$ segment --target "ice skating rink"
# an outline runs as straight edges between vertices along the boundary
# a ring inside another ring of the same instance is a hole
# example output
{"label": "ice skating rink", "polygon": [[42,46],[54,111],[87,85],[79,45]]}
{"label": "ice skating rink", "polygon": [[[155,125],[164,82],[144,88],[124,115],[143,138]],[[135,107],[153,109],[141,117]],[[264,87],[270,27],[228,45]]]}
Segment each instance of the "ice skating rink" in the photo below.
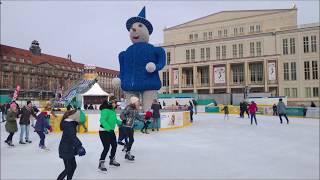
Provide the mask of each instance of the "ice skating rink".
{"label": "ice skating rink", "polygon": [[[319,119],[290,118],[290,124],[280,124],[278,117],[257,115],[258,126],[251,125],[248,118],[241,119],[231,114],[229,120],[223,120],[223,114],[201,114],[195,115],[195,124],[185,128],[155,132],[146,135],[136,131],[132,153],[136,158],[135,162],[127,162],[124,158],[124,154],[121,150],[123,146],[118,146],[116,157],[121,166],[109,168],[108,159],[106,164],[108,169],[107,173],[98,172],[97,168],[102,146],[98,134],[82,134],[78,135],[87,151],[86,157],[76,157],[78,165],[74,175],[74,179],[175,179],[199,179],[203,178],[212,179],[236,179],[255,179],[259,178],[268,179],[319,179]],[[1,123],[1,180],[10,179],[29,179],[36,180],[55,179],[64,168],[63,162],[58,156],[58,147],[61,135],[53,133],[46,136],[46,144],[51,150],[46,151],[38,149],[39,138],[35,132],[31,132],[32,144],[19,145],[19,132],[15,134],[13,139],[15,147],[9,147],[3,142],[8,135],[4,127],[5,123]]]}

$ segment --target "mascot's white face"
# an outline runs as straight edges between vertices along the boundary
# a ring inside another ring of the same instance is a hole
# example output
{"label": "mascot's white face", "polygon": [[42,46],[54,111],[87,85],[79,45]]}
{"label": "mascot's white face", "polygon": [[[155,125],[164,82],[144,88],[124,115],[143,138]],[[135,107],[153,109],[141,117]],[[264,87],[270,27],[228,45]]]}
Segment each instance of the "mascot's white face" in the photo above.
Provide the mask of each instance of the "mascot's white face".
{"label": "mascot's white face", "polygon": [[135,22],[137,23],[134,23],[130,29],[130,38],[132,42],[132,43],[145,42],[149,42],[149,32],[145,25],[139,22]]}

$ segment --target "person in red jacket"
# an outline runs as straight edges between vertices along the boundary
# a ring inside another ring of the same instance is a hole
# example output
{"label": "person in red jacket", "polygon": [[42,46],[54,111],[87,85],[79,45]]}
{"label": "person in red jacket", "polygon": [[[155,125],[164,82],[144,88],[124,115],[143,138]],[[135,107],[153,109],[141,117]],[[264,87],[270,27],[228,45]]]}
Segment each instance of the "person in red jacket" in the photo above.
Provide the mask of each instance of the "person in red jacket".
{"label": "person in red jacket", "polygon": [[149,110],[145,112],[144,122],[143,120],[144,125],[142,129],[141,130],[142,134],[143,133],[149,134],[147,130],[149,124],[151,123],[150,120],[152,116],[153,115],[151,110]]}
{"label": "person in red jacket", "polygon": [[255,121],[256,126],[257,125],[256,114],[257,108],[258,110],[256,103],[253,101],[251,101],[251,105],[250,103],[248,110],[249,108],[249,112],[251,116],[251,124],[252,126],[253,117]]}

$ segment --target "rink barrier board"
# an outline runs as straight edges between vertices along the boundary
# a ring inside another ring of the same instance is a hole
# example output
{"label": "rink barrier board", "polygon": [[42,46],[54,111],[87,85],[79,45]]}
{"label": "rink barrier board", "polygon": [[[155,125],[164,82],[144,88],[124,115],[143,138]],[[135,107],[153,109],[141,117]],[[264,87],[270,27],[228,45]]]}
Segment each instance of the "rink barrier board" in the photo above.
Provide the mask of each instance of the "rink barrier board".
{"label": "rink barrier board", "polygon": [[[60,127],[60,123],[62,119],[63,114],[62,116],[62,114],[57,114],[59,115],[55,115],[58,117],[50,116],[50,119],[49,124],[52,126],[53,132],[61,132]],[[88,116],[86,113],[86,117],[85,126],[88,127]],[[85,128],[84,130],[83,126],[80,126],[80,133],[81,133],[85,132]]]}
{"label": "rink barrier board", "polygon": [[[303,117],[303,113],[304,109],[303,107],[287,107],[286,110],[287,115],[290,116]],[[272,106],[258,106],[258,109],[257,114],[268,115],[272,115],[273,113],[273,111]],[[219,106],[211,107],[207,107],[205,108],[205,112],[210,113],[225,113],[222,110],[224,106],[225,105],[217,105]],[[237,106],[228,105],[229,113],[230,114],[240,114],[240,108],[241,107]],[[316,110],[315,110],[313,111],[318,111]],[[315,112],[314,114],[316,114]],[[307,112],[308,114],[308,111]]]}
{"label": "rink barrier board", "polygon": [[[160,125],[160,130],[166,130],[180,128],[186,127],[190,125],[191,124],[190,119],[190,113],[187,111],[181,111],[179,112],[161,112],[161,120],[160,120],[158,125]],[[95,133],[99,132],[100,126],[100,115],[99,111],[95,111],[97,112],[88,112],[90,113],[85,112],[86,116],[86,120],[85,124],[88,129],[88,133]],[[60,128],[60,124],[62,117],[62,113],[60,116],[60,114],[55,117],[51,116],[50,120],[50,124],[51,124],[53,128],[53,132],[61,132]],[[139,122],[138,121],[137,126],[134,127],[135,131],[140,131],[140,130],[143,126],[143,122]],[[80,133],[83,133],[84,131],[83,127],[81,125],[80,129]],[[114,132],[118,132],[118,126],[117,125]],[[148,129],[152,129],[152,124],[150,124]],[[119,119],[120,119],[119,114],[117,114],[118,118]]]}

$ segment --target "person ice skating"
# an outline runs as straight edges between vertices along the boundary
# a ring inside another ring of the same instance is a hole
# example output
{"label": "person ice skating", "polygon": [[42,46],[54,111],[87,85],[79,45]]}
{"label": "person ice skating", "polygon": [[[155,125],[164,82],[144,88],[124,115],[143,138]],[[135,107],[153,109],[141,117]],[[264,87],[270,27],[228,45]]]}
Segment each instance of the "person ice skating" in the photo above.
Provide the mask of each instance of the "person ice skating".
{"label": "person ice skating", "polygon": [[192,99],[193,106],[194,108],[195,114],[197,114],[197,101],[194,99]]}
{"label": "person ice skating", "polygon": [[125,124],[122,126],[124,126],[125,136],[129,138],[129,141],[126,147],[126,152],[125,159],[132,161],[133,161],[135,157],[130,153],[134,140],[134,131],[133,127],[134,125],[134,121],[140,120],[141,121],[142,119],[139,114],[138,109],[140,103],[138,98],[134,96],[130,98],[130,103],[125,109],[122,113],[125,120]]}
{"label": "person ice skating", "polygon": [[311,102],[311,106],[309,107],[316,107],[315,103],[312,101]]}
{"label": "person ice skating", "polygon": [[146,112],[145,113],[144,122],[143,120],[144,125],[142,129],[141,130],[142,134],[143,133],[149,134],[147,130],[149,124],[151,123],[150,120],[153,114],[151,111],[151,109],[150,109]]}
{"label": "person ice skating", "polygon": [[240,107],[240,118],[244,118],[244,113],[246,108],[243,106],[246,106],[244,102],[245,101],[241,101],[239,105]]}
{"label": "person ice skating", "polygon": [[103,146],[103,150],[100,157],[99,162],[98,168],[102,171],[107,171],[107,170],[104,163],[105,163],[105,159],[108,153],[111,144],[111,152],[109,157],[110,159],[109,165],[116,166],[120,166],[120,164],[115,160],[115,156],[117,147],[117,139],[114,130],[117,124],[121,125],[122,121],[118,120],[116,114],[115,109],[117,106],[116,98],[115,97],[111,97],[109,102],[103,108],[100,113],[100,125],[99,136]]}
{"label": "person ice skating", "polygon": [[287,122],[288,125],[289,123],[289,122],[288,118],[286,114],[286,106],[280,97],[277,107],[278,113],[278,114],[280,121],[281,125],[282,123],[282,116],[284,116],[286,118]]}
{"label": "person ice skating", "polygon": [[228,105],[225,105],[222,110],[223,112],[224,110],[224,120],[227,119],[228,121],[229,117],[229,112]]}
{"label": "person ice skating", "polygon": [[[49,125],[50,123],[50,117],[51,115],[56,118],[57,117],[53,110],[52,105],[53,104],[49,101],[47,101],[45,106],[43,112],[45,116],[45,119]],[[47,134],[49,133],[47,128],[45,128],[44,133]]]}
{"label": "person ice skating", "polygon": [[160,116],[160,106],[157,101],[158,100],[154,99],[152,104],[151,106],[152,112],[153,110],[152,117],[152,130],[153,132],[156,127],[157,131],[159,131],[159,127],[157,126],[159,126]]}
{"label": "person ice skating", "polygon": [[47,116],[45,112],[40,112],[38,108],[34,107],[33,108],[33,109],[36,114],[36,123],[34,129],[35,127],[35,132],[39,135],[40,139],[39,148],[42,149],[48,150],[48,149],[45,145],[45,130],[48,129],[51,133],[52,131],[52,127],[51,127],[46,119],[46,115]]}
{"label": "person ice skating", "polygon": [[[246,113],[248,117],[249,118],[250,118],[250,114],[248,110],[249,104],[248,106],[248,102],[244,101],[243,108],[244,108],[244,112],[246,112]],[[243,112],[243,117],[244,115],[244,114]]]}
{"label": "person ice skating", "polygon": [[255,121],[256,126],[257,125],[256,114],[257,108],[258,110],[256,103],[253,101],[251,101],[251,102],[248,109],[251,117],[251,126],[254,118]]}
{"label": "person ice skating", "polygon": [[6,131],[10,134],[9,135],[5,141],[9,146],[14,146],[12,142],[12,140],[14,133],[18,131],[16,118],[17,114],[17,107],[15,103],[11,103],[10,106],[10,108],[7,113],[7,117],[5,127]]}
{"label": "person ice skating", "polygon": [[83,156],[87,153],[86,152],[82,145],[81,141],[77,138],[76,133],[76,127],[78,124],[80,120],[79,115],[76,115],[77,111],[78,110],[67,110],[64,114],[60,123],[60,127],[61,131],[63,131],[59,146],[59,157],[63,160],[65,168],[59,175],[57,179],[58,180],[64,180],[65,177],[67,177],[67,180],[71,180],[75,171],[77,166],[75,158],[76,155]]}
{"label": "person ice skating", "polygon": [[[30,117],[31,115],[35,117],[36,117],[34,113],[32,108],[32,104],[31,101],[27,101],[27,105],[25,106],[21,109],[21,113],[20,122],[19,121],[21,131],[20,132],[20,139],[19,143],[22,144],[30,143],[33,141],[30,141],[29,137],[30,121]],[[25,142],[23,141],[23,137],[25,133]]]}
{"label": "person ice skating", "polygon": [[272,107],[273,111],[273,116],[276,116],[278,114],[277,111],[277,105],[275,104],[274,103]]}
{"label": "person ice skating", "polygon": [[189,105],[187,109],[188,109],[190,116],[190,122],[193,123],[193,106],[191,105]]}

